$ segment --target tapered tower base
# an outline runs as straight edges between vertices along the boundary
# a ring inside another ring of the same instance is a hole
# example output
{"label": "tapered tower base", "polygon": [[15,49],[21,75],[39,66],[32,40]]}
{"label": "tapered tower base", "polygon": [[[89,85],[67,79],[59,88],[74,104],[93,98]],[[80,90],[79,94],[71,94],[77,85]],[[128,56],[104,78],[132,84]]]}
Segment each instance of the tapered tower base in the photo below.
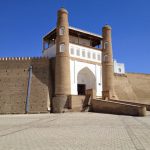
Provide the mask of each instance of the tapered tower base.
{"label": "tapered tower base", "polygon": [[52,104],[52,112],[55,113],[62,113],[66,110],[65,109],[67,102],[68,97],[64,95],[60,95],[52,98],[54,99],[51,101],[53,101]]}

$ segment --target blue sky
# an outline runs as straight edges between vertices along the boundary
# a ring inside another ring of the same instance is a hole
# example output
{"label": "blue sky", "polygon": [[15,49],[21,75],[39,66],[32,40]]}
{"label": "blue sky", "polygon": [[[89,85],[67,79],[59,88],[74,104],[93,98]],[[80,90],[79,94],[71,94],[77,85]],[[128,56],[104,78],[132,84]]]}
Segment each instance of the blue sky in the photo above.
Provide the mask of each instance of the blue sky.
{"label": "blue sky", "polygon": [[112,34],[113,44],[114,58],[119,62],[125,63],[126,71],[129,72],[150,73],[150,0],[0,0],[0,57],[28,56],[41,56],[42,46],[42,36],[51,30],[56,24],[56,18],[57,10],[62,6],[66,8],[69,12],[69,24],[72,26],[87,30],[94,33],[101,34],[101,28],[106,24],[110,24],[112,27]]}

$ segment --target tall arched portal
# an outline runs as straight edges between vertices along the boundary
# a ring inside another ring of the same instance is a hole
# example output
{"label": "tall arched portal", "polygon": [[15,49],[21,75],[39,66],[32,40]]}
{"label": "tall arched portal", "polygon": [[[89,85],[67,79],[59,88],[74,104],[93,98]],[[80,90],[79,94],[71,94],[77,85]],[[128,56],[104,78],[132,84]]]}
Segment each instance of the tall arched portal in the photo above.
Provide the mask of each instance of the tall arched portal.
{"label": "tall arched portal", "polygon": [[92,89],[96,90],[96,79],[93,73],[86,67],[81,70],[79,72],[77,76],[77,85],[78,95],[85,95],[85,91],[88,89]]}

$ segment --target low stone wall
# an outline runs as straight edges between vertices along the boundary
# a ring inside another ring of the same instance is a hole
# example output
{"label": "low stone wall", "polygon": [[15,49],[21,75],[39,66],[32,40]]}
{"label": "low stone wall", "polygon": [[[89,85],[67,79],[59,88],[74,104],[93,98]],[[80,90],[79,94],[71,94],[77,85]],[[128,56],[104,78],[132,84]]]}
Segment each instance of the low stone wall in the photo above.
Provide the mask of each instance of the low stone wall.
{"label": "low stone wall", "polygon": [[133,105],[129,104],[116,102],[101,100],[94,100],[94,98],[91,102],[91,108],[93,112],[109,113],[114,114],[124,115],[139,116],[145,116],[146,114],[146,107],[144,106]]}
{"label": "low stone wall", "polygon": [[110,100],[110,101],[124,103],[134,105],[145,106],[147,111],[150,111],[150,105],[148,104],[138,103],[130,101],[131,102],[124,100]]}

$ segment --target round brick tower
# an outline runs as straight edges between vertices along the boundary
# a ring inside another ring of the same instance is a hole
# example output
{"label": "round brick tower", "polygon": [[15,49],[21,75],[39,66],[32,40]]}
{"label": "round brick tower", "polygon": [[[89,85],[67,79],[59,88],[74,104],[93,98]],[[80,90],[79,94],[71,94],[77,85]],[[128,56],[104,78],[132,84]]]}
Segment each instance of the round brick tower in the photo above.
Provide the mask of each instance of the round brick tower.
{"label": "round brick tower", "polygon": [[57,96],[53,98],[53,112],[54,112],[58,113],[63,112],[64,108],[65,105],[67,100],[67,96],[70,95],[71,90],[70,89],[70,68],[69,49],[69,32],[68,17],[68,13],[66,9],[62,8],[59,10],[58,11],[57,22],[56,35],[57,33],[56,42],[56,55],[55,74],[55,96]]}
{"label": "round brick tower", "polygon": [[103,87],[102,92],[102,99],[112,99],[116,98],[116,96],[114,92],[114,72],[113,59],[112,48],[111,31],[111,27],[109,25],[105,25],[102,30],[103,41],[102,48],[102,89]]}

